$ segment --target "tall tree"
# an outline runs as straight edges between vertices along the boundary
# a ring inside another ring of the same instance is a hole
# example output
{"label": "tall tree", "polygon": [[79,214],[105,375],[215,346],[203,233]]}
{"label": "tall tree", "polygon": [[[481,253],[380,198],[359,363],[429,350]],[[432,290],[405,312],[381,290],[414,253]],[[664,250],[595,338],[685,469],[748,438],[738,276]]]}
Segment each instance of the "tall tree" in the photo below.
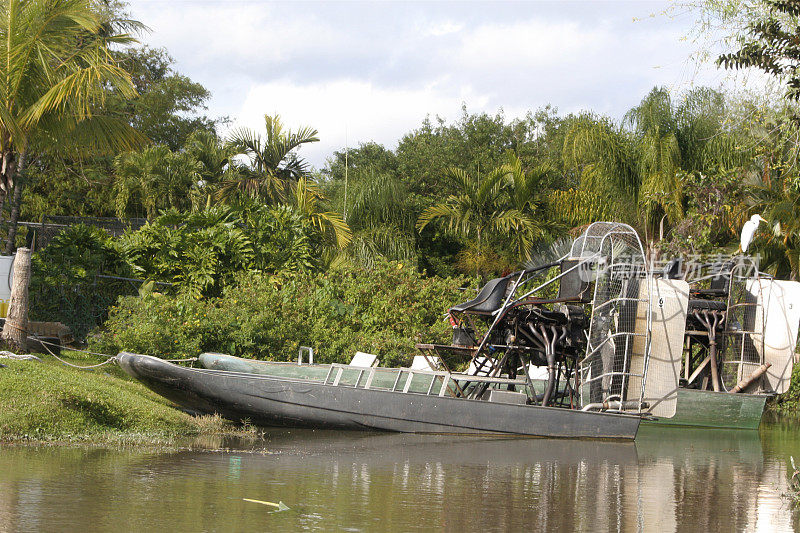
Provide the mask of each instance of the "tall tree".
{"label": "tall tree", "polygon": [[501,262],[498,250],[500,244],[519,235],[527,245],[527,237],[535,235],[540,231],[536,220],[509,202],[505,192],[510,168],[499,167],[484,174],[478,172],[470,173],[458,168],[450,168],[445,175],[455,193],[426,209],[418,218],[417,227],[419,232],[435,221],[449,233],[463,240],[467,245],[460,258],[462,268],[483,275],[493,271],[501,270],[508,266],[507,262]]}
{"label": "tall tree", "polygon": [[288,199],[293,185],[308,172],[308,164],[296,154],[296,150],[304,144],[318,141],[317,130],[307,127],[302,128],[296,132],[284,128],[279,116],[264,115],[266,136],[246,128],[239,128],[233,131],[228,140],[231,146],[240,154],[248,158],[250,164],[239,166],[238,176],[225,180],[219,190],[219,198],[230,200],[239,194],[270,200],[274,202]]}
{"label": "tall tree", "polygon": [[369,267],[380,257],[403,262],[409,264],[416,264],[416,244],[414,236],[415,211],[409,202],[407,185],[395,175],[388,173],[376,173],[370,166],[365,170],[355,171],[350,179],[350,190],[346,206],[342,203],[342,211],[346,213],[345,220],[353,232],[353,238],[346,249],[336,259],[342,261],[346,260]]}
{"label": "tall tree", "polygon": [[187,152],[173,152],[163,145],[150,147],[140,152],[130,152],[118,156],[115,161],[116,179],[114,189],[116,200],[116,212],[118,217],[125,218],[129,213],[129,207],[134,199],[134,208],[141,206],[146,212],[132,213],[152,218],[162,209],[174,208],[184,210],[192,206],[193,194],[201,183],[203,166]]}
{"label": "tall tree", "polygon": [[678,139],[678,125],[672,100],[668,91],[663,88],[654,88],[640,103],[626,114],[626,121],[633,127],[636,136],[638,153],[637,158],[639,178],[639,206],[644,212],[644,223],[647,228],[663,227],[665,217],[670,223],[677,223],[683,213],[682,196],[678,172],[681,167],[681,154]]}
{"label": "tall tree", "polygon": [[327,203],[318,186],[303,175],[293,186],[293,191],[287,203],[309,220],[312,226],[318,230],[323,237],[331,244],[340,249],[346,247],[352,237],[352,232],[340,214],[327,208]]}
{"label": "tall tree", "polygon": [[106,113],[122,117],[154,143],[168,146],[171,150],[176,151],[184,146],[193,132],[200,131],[213,132],[218,121],[205,116],[206,104],[211,95],[209,89],[174,70],[174,59],[163,49],[155,49],[147,47],[137,47],[114,53],[121,67],[130,73],[139,96],[130,100],[121,98],[116,94],[110,94],[105,105]]}
{"label": "tall tree", "polygon": [[[89,0],[9,0],[0,4],[0,83],[0,205],[14,187],[29,154],[58,153],[78,156],[101,153],[112,153],[142,145],[146,139],[123,120],[95,113],[98,102],[102,102],[110,90],[116,91],[124,98],[133,98],[136,92],[129,74],[119,65],[113,55],[112,47],[136,42],[129,31],[138,27],[138,23],[111,18],[98,1]],[[6,249],[13,248],[13,223]]]}
{"label": "tall tree", "polygon": [[755,68],[777,78],[784,83],[786,88],[785,97],[790,100],[796,101],[800,100],[800,29],[800,3],[789,0],[760,0],[762,10],[747,23],[746,36],[742,39],[738,50],[720,55],[716,62],[728,69]]}

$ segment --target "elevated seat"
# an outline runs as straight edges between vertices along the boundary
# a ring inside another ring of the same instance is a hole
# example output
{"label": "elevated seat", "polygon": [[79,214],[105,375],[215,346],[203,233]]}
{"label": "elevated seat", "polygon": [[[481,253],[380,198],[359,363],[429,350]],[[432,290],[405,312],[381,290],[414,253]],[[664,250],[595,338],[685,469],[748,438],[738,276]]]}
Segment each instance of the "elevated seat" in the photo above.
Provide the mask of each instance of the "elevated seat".
{"label": "elevated seat", "polygon": [[465,312],[476,314],[490,314],[499,309],[503,304],[508,284],[512,278],[519,275],[515,273],[501,278],[496,278],[491,280],[485,285],[474,299],[450,308],[450,312],[462,313]]}
{"label": "elevated seat", "polygon": [[583,266],[578,266],[581,262],[576,259],[569,259],[561,262],[561,270],[562,276],[560,280],[558,294],[556,300],[560,302],[581,302],[585,303],[591,300],[590,285],[588,281],[582,277]]}
{"label": "elevated seat", "polygon": [[721,264],[718,263],[711,265],[713,275],[708,289],[699,289],[692,291],[692,294],[705,298],[716,297],[723,297],[728,295],[730,287],[731,271],[734,265],[733,261],[728,261]]}

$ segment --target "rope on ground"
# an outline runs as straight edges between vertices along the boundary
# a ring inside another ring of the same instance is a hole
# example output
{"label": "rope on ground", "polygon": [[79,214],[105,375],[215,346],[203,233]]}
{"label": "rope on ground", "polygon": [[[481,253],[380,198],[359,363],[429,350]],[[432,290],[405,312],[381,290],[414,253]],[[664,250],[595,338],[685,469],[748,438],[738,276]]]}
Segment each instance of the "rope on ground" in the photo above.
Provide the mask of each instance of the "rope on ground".
{"label": "rope on ground", "polygon": [[[69,350],[107,358],[107,360],[98,364],[85,366],[81,366],[70,363],[57,356],[47,345],[55,346],[61,348],[60,344],[49,342],[36,335],[31,335],[35,340],[44,346],[48,353],[61,362],[71,367],[82,369],[89,369],[99,367],[114,361],[116,356],[71,347],[67,348]],[[200,360],[196,357],[192,358],[180,359],[164,359],[168,362],[195,362]],[[11,327],[27,333],[24,329],[19,327],[14,324],[9,324]]]}
{"label": "rope on ground", "polygon": [[66,361],[55,354],[46,344],[54,344],[48,342],[37,339],[52,356],[62,363],[68,366],[79,369],[90,369],[99,367],[110,363],[116,360],[116,356],[110,356],[103,354],[109,358],[105,361],[98,364],[91,365],[85,366],[76,365]]}
{"label": "rope on ground", "polygon": [[[109,358],[114,358],[115,356],[107,354],[99,353],[76,348],[68,348],[69,350],[74,351],[80,352],[92,355]],[[62,347],[60,344],[54,343],[47,341],[43,340],[40,336],[36,335],[30,335],[40,343],[44,345],[48,344],[53,346]],[[16,325],[12,323],[6,323],[11,327],[23,332],[27,335],[27,330]]]}

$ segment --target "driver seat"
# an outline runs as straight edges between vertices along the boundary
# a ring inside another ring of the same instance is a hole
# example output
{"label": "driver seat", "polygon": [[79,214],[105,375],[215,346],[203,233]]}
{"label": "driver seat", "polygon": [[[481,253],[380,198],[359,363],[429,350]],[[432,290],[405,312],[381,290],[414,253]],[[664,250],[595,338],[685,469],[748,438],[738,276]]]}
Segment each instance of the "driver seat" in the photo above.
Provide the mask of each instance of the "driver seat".
{"label": "driver seat", "polygon": [[450,312],[486,315],[490,314],[497,310],[502,306],[508,285],[511,279],[519,274],[513,273],[505,277],[492,279],[484,286],[473,300],[451,307]]}

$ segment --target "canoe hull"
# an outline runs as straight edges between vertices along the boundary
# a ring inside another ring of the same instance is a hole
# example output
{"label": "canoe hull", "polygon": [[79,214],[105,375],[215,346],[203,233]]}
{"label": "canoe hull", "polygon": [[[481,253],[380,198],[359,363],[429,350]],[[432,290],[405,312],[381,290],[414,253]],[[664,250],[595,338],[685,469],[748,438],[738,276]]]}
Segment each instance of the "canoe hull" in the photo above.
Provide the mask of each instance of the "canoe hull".
{"label": "canoe hull", "polygon": [[238,421],[247,420],[256,425],[375,430],[418,433],[479,434],[497,434],[568,438],[634,439],[641,419],[635,416],[581,411],[557,408],[508,404],[459,398],[331,385],[312,381],[233,372],[186,368],[149,356],[122,352],[117,359],[123,370],[156,392],[185,408],[204,413],[217,413],[226,418]]}
{"label": "canoe hull", "polygon": [[758,429],[762,417],[767,396],[751,394],[734,394],[723,392],[705,391],[681,388],[678,392],[677,412],[673,418],[662,418],[651,421],[645,421],[646,424],[669,426],[685,426],[732,429]]}

